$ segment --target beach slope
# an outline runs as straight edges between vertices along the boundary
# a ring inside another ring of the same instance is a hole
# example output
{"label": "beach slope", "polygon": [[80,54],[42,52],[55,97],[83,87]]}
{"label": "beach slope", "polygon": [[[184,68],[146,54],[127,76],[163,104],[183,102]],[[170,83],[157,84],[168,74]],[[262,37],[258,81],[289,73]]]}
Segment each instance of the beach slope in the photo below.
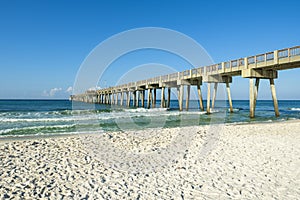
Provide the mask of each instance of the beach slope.
{"label": "beach slope", "polygon": [[[109,133],[94,135],[80,135],[45,138],[35,138],[20,140],[1,140],[0,147],[0,199],[15,197],[25,199],[47,198],[56,199],[60,198],[91,199],[231,199],[300,199],[300,121],[289,121],[287,122],[252,124],[236,124],[174,128],[160,130],[152,129],[140,131],[130,131]],[[172,155],[173,149],[178,150],[178,155]]]}

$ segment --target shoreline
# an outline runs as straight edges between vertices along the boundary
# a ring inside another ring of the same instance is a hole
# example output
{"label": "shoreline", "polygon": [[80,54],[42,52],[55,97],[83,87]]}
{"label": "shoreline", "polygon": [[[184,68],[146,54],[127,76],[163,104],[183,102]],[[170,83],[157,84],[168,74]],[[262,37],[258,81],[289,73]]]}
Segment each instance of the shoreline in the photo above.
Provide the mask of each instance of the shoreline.
{"label": "shoreline", "polygon": [[[88,135],[95,135],[99,134],[103,133],[108,133],[122,132],[122,130],[118,131],[102,131],[102,129],[100,133],[100,131],[92,131],[88,133],[86,132],[79,132],[67,133],[57,134],[53,133],[40,135],[29,135],[31,134],[25,135],[17,135],[13,136],[9,135],[5,136],[0,136],[0,144],[4,142],[15,141],[32,140],[37,139],[41,139],[67,137],[79,136]],[[299,122],[300,124],[300,119],[287,119],[289,120],[265,121],[260,121],[240,122],[235,122],[216,124],[202,125],[182,126],[183,127],[196,127],[211,126],[218,125],[216,126],[223,125],[225,126],[230,125],[248,125],[263,124],[267,124],[288,123],[295,123]],[[161,129],[172,129],[179,128],[181,127],[164,127]],[[145,129],[142,130],[148,130],[157,129],[155,128],[149,128]],[[128,131],[141,131],[139,130],[125,130]]]}

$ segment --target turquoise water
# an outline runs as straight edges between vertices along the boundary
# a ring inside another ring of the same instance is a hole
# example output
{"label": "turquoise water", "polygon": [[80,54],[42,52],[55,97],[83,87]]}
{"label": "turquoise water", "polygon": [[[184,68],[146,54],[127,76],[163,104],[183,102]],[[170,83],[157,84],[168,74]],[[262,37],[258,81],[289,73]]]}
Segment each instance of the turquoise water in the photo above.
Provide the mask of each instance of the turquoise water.
{"label": "turquoise water", "polygon": [[128,108],[117,106],[88,104],[80,102],[73,103],[67,100],[0,100],[0,137],[11,136],[36,135],[71,134],[93,132],[124,130],[130,129],[130,130],[160,127],[172,127],[221,123],[243,123],[279,121],[295,119],[300,119],[300,101],[279,101],[280,117],[274,117],[273,101],[258,101],[256,111],[256,119],[249,119],[249,101],[233,101],[234,113],[228,113],[228,106],[226,101],[217,101],[212,114],[208,115],[204,112],[199,110],[198,101],[190,101],[190,111],[178,112],[178,101],[172,99],[170,109],[159,109],[160,101],[157,101],[156,109],[132,108]]}

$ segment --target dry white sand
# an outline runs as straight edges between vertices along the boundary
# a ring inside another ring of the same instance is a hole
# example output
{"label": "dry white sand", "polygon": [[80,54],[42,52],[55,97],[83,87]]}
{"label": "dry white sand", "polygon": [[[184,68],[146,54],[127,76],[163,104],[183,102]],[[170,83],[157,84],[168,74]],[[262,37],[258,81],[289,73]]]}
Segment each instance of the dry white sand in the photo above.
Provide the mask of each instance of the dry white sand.
{"label": "dry white sand", "polygon": [[63,199],[300,199],[300,121],[290,121],[277,123],[213,126],[176,128],[160,130],[156,129],[133,132],[108,133],[100,135],[92,135],[44,138],[25,140],[3,140],[0,144],[0,198],[35,199],[40,198]]}

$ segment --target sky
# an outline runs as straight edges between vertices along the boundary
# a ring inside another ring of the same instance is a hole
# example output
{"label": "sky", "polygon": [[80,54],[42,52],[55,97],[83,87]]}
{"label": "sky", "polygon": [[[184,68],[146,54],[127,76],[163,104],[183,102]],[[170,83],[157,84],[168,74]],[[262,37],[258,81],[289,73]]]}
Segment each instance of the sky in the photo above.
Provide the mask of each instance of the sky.
{"label": "sky", "polygon": [[[300,17],[299,12],[300,2],[295,0],[274,1],[194,1],[162,0],[157,1],[135,0],[126,1],[108,0],[99,1],[87,0],[28,0],[24,1],[8,0],[0,0],[0,99],[65,99],[70,95],[79,69],[86,58],[100,43],[117,34],[132,29],[147,27],[159,27],[174,30],[189,36],[201,45],[216,63],[298,45],[300,44]],[[149,63],[159,63],[171,66],[180,65],[179,69],[187,69],[191,67],[183,61],[165,52],[149,50],[124,55],[114,63],[100,80],[98,86],[103,87],[113,85],[127,72],[137,66]],[[279,78],[275,81],[278,99],[300,99],[300,94],[297,83],[300,76],[300,69],[279,71]],[[231,86],[233,99],[248,99],[248,87],[249,81],[235,76]],[[271,99],[268,82],[262,81],[259,95],[259,99]]]}

